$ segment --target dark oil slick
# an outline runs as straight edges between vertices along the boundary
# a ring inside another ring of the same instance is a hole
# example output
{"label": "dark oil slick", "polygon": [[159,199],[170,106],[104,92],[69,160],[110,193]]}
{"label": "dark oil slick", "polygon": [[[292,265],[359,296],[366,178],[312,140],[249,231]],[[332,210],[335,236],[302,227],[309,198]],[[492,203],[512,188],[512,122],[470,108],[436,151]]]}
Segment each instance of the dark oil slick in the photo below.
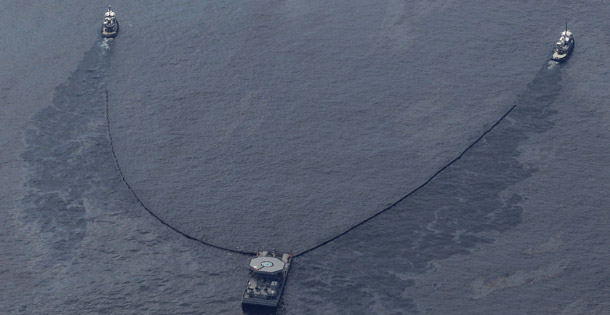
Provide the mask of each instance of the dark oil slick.
{"label": "dark oil slick", "polygon": [[[483,6],[476,2],[341,1],[328,3],[292,1],[151,3],[142,1],[112,4],[121,22],[121,34],[113,40],[101,40],[97,17],[106,7],[93,2],[67,1],[65,16],[53,4],[11,2],[2,13],[2,59],[15,62],[2,64],[3,183],[1,232],[0,307],[9,314],[158,313],[187,314],[238,314],[246,277],[248,256],[209,247],[188,237],[236,251],[252,252],[260,248],[302,252],[339,234],[404,197],[450,163],[427,184],[379,216],[331,242],[295,259],[279,314],[568,314],[608,312],[610,291],[608,260],[610,117],[607,86],[609,49],[608,6],[603,2],[576,3],[492,1]],[[578,43],[570,60],[562,65],[547,63],[553,43],[567,19]],[[65,36],[55,43],[32,30],[43,29]],[[9,132],[19,121],[28,121],[19,133]],[[38,87],[53,93],[30,93]],[[8,24],[21,26],[7,34]],[[77,50],[66,54],[66,44]]]}

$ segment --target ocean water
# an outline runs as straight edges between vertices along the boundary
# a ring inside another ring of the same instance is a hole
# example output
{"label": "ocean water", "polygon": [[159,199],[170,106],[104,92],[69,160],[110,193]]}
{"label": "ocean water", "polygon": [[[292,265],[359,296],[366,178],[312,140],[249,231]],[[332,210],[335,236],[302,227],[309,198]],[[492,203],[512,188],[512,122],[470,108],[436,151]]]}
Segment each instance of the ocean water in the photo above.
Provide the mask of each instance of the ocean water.
{"label": "ocean water", "polygon": [[[2,100],[2,206],[0,312],[11,314],[83,313],[240,314],[240,296],[246,283],[248,254],[259,249],[275,249],[295,254],[280,314],[605,314],[610,312],[609,232],[610,120],[607,57],[609,53],[608,2],[565,3],[493,1],[489,2],[369,1],[261,1],[153,3],[141,1],[113,4],[122,28],[118,38],[104,41],[99,35],[99,19],[105,7],[91,1],[66,1],[60,4],[11,2],[1,14]],[[566,64],[549,63],[550,51],[566,20],[577,39],[573,55]]]}

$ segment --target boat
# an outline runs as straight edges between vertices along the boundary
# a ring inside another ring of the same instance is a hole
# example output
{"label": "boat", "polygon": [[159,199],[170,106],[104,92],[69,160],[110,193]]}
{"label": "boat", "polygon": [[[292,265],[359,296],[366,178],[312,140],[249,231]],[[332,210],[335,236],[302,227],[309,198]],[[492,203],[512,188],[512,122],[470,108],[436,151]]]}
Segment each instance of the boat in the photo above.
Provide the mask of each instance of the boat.
{"label": "boat", "polygon": [[572,34],[568,29],[566,24],[566,29],[561,34],[559,41],[557,42],[551,59],[554,61],[561,62],[567,60],[574,48],[574,38]]}
{"label": "boat", "polygon": [[106,13],[105,11],[103,23],[101,31],[103,37],[108,38],[112,38],[117,36],[119,29],[119,24],[114,11],[111,10],[110,5]]}
{"label": "boat", "polygon": [[249,269],[249,277],[247,285],[242,298],[242,307],[244,310],[250,308],[260,308],[258,307],[277,309],[284,289],[291,262],[291,255],[286,253],[280,255],[275,252],[263,251],[259,251],[256,257],[250,260]]}

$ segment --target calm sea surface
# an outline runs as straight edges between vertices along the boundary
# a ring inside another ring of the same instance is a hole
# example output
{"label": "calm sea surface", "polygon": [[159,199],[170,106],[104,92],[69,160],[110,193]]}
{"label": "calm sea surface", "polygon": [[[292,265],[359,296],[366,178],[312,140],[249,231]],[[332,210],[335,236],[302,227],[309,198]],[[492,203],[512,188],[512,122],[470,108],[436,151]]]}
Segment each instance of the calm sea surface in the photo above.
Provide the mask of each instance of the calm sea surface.
{"label": "calm sea surface", "polygon": [[[0,59],[1,152],[0,314],[241,314],[240,300],[246,281],[248,256],[236,253],[272,249],[296,254],[279,314],[610,314],[610,228],[610,62],[610,3],[602,0],[579,3],[493,1],[297,1],[163,2],[136,1],[114,4],[122,30],[116,39],[102,40],[98,32],[105,7],[96,2],[67,0],[59,4],[10,2],[0,14]],[[566,21],[577,39],[572,58],[565,64],[549,63],[550,52]]]}

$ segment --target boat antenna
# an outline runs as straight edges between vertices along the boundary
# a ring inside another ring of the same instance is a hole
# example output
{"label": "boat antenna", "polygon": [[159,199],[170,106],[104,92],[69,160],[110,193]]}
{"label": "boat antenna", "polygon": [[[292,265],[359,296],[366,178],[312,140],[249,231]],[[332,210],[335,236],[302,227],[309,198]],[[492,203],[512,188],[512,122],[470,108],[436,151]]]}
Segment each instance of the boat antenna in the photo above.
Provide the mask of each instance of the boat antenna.
{"label": "boat antenna", "polygon": [[566,33],[568,30],[567,24],[568,24],[566,21]]}

